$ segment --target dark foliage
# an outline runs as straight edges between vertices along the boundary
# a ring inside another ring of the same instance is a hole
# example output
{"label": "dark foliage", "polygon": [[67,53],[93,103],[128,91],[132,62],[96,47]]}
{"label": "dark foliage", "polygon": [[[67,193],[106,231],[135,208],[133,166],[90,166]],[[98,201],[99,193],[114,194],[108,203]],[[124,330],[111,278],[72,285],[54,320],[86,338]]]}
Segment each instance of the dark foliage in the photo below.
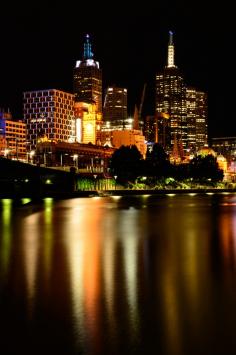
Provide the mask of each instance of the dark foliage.
{"label": "dark foliage", "polygon": [[172,175],[172,167],[168,159],[168,155],[165,152],[163,148],[160,144],[154,144],[153,149],[152,151],[147,153],[147,155],[145,163],[145,171],[144,175],[158,177],[156,178],[165,177]]}
{"label": "dark foliage", "polygon": [[190,177],[194,179],[194,180],[198,180],[203,182],[209,180],[209,179],[214,182],[221,181],[223,178],[223,172],[220,168],[219,170],[218,164],[216,158],[211,155],[208,155],[204,157],[198,156],[193,159],[192,160],[189,165],[189,171]]}
{"label": "dark foliage", "polygon": [[142,171],[142,156],[141,154],[135,145],[131,145],[133,146],[122,146],[118,149],[116,150],[112,156],[110,165],[111,171],[113,175],[117,175],[117,180],[121,182],[125,182],[129,181],[134,182],[138,175],[140,175]]}

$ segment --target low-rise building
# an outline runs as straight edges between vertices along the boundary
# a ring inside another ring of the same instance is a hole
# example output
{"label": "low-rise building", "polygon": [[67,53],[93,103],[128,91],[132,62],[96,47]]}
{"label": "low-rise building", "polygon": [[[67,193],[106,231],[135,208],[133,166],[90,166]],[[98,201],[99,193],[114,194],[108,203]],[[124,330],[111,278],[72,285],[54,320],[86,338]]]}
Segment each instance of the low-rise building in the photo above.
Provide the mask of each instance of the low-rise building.
{"label": "low-rise building", "polygon": [[16,159],[25,159],[26,155],[26,127],[25,123],[21,120],[13,120],[10,112],[6,112],[2,111],[0,114],[0,155],[5,156],[9,158]]}

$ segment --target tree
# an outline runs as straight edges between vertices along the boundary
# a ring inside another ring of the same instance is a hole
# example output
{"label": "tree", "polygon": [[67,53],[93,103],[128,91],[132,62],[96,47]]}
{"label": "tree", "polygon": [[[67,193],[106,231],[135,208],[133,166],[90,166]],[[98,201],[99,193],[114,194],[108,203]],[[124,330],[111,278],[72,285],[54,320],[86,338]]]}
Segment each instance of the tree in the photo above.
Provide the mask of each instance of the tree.
{"label": "tree", "polygon": [[113,175],[117,175],[118,179],[118,181],[122,182],[126,182],[129,181],[134,182],[137,177],[140,173],[141,167],[142,156],[141,154],[135,145],[130,145],[132,146],[122,146],[114,152],[111,158],[111,160],[110,167],[113,174]]}
{"label": "tree", "polygon": [[165,152],[163,148],[160,144],[156,143],[155,145],[154,143],[153,149],[151,152],[147,153],[146,164],[146,175],[150,176],[161,177],[165,177],[169,175],[171,170],[171,165],[168,159],[168,155]]}
{"label": "tree", "polygon": [[190,176],[193,178],[198,180],[202,182],[210,181],[214,182],[221,181],[223,178],[223,170],[219,169],[217,161],[215,157],[209,154],[209,155],[203,157],[199,155],[191,160],[190,165]]}

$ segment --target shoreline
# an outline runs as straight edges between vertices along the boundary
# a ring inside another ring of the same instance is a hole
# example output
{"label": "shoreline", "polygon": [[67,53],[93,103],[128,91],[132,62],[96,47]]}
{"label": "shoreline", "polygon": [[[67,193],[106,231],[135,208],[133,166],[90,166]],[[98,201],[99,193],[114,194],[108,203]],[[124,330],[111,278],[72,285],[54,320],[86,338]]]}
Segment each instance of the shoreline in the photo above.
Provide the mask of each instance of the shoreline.
{"label": "shoreline", "polygon": [[180,194],[204,194],[211,193],[215,194],[228,193],[236,193],[236,189],[222,188],[223,189],[215,188],[202,188],[198,189],[174,189],[140,190],[123,189],[121,190],[97,190],[85,191],[63,192],[56,192],[38,193],[30,194],[17,192],[19,193],[0,192],[0,199],[19,199],[23,198],[38,199],[48,198],[63,199],[77,198],[86,197],[98,197],[121,196],[150,195],[157,195]]}

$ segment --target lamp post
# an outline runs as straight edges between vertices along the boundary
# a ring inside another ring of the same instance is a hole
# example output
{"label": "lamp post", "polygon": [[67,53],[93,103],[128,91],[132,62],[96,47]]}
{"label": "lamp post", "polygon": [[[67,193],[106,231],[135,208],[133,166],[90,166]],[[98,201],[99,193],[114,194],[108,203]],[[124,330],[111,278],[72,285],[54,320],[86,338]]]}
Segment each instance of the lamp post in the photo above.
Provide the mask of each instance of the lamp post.
{"label": "lamp post", "polygon": [[29,152],[31,153],[28,155],[30,155],[31,163],[32,165],[33,163],[33,158],[35,154],[35,151],[34,150]]}
{"label": "lamp post", "polygon": [[73,157],[74,163],[74,167],[76,167],[77,169],[78,165],[78,154],[74,154]]}
{"label": "lamp post", "polygon": [[114,177],[115,181],[115,191],[116,189],[116,182],[117,176],[115,175]]}
{"label": "lamp post", "polygon": [[143,176],[142,180],[144,181],[144,186],[146,191],[147,186],[146,183],[147,177],[145,176]]}
{"label": "lamp post", "polygon": [[95,191],[96,189],[96,181],[97,175],[95,174],[93,175],[95,180],[94,187]]}
{"label": "lamp post", "polygon": [[10,151],[8,148],[5,148],[4,153],[4,155],[7,159],[8,157],[8,155]]}

